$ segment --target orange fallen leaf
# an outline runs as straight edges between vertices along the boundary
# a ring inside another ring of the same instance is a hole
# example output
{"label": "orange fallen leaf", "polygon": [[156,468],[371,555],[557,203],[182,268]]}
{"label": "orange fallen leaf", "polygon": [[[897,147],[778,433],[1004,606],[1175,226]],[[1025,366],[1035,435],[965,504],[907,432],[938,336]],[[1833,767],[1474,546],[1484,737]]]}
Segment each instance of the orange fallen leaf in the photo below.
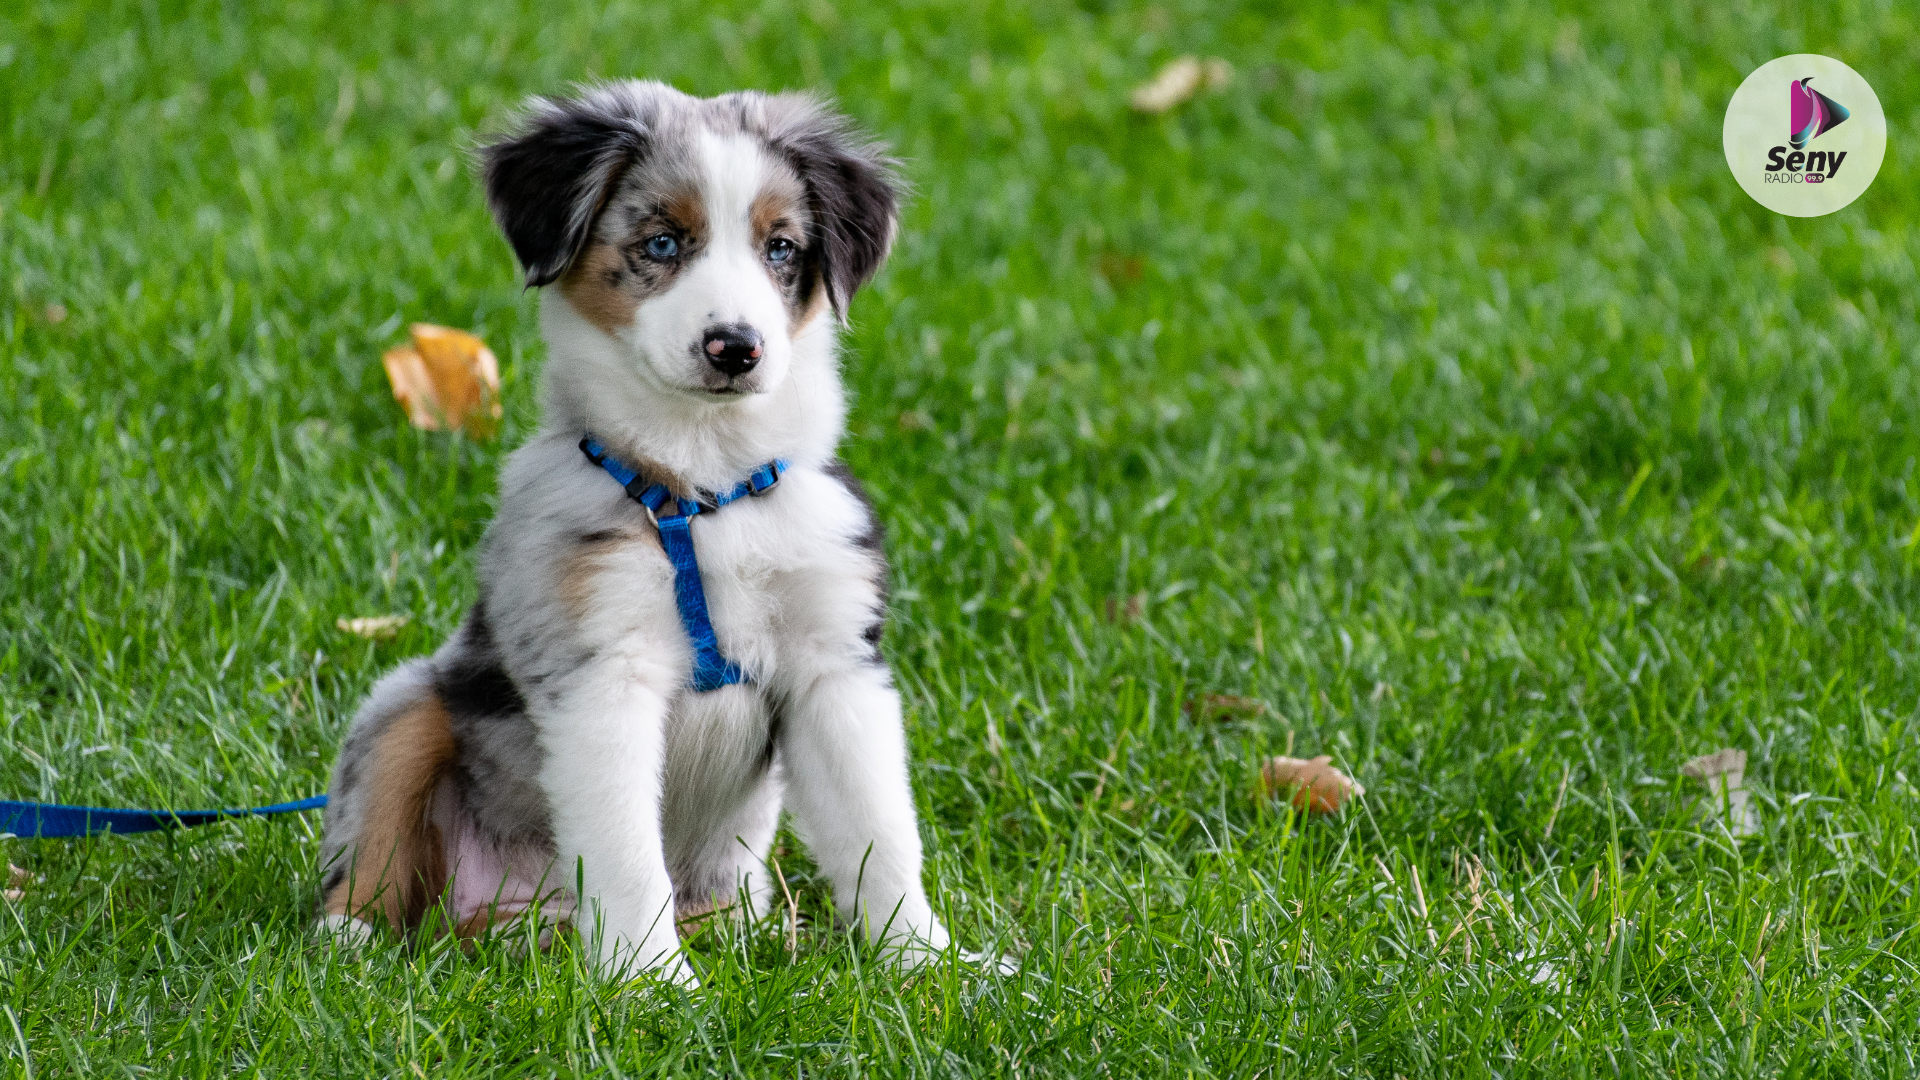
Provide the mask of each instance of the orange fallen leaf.
{"label": "orange fallen leaf", "polygon": [[475,438],[486,439],[496,433],[503,410],[499,398],[499,377],[496,357],[480,338],[465,331],[418,322],[409,327],[413,344],[389,350],[382,357],[395,399],[407,410],[410,423],[424,430],[459,430]]}
{"label": "orange fallen leaf", "polygon": [[392,638],[411,620],[408,615],[387,615],[381,616],[348,618],[343,616],[336,620],[336,629],[371,640],[384,640]]}
{"label": "orange fallen leaf", "polygon": [[423,359],[413,347],[397,347],[384,353],[382,359],[394,397],[407,411],[409,420],[415,427],[427,430],[440,430],[441,424],[434,389]]}
{"label": "orange fallen leaf", "polygon": [[1309,760],[1281,756],[1270,759],[1261,769],[1262,795],[1269,798],[1287,798],[1295,808],[1320,813],[1336,812],[1350,795],[1365,795],[1365,789],[1331,765],[1331,756],[1322,755]]}

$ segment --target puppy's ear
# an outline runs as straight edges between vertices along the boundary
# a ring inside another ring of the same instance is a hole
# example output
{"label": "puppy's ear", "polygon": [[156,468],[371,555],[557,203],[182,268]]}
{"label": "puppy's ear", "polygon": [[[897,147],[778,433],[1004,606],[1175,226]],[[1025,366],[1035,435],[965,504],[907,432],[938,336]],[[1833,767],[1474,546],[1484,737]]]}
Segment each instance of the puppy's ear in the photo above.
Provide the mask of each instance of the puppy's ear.
{"label": "puppy's ear", "polygon": [[543,286],[559,278],[569,268],[589,238],[593,222],[622,173],[645,150],[649,130],[641,118],[594,100],[537,98],[532,101],[518,131],[481,150],[488,200],[495,218],[525,269],[527,288]]}
{"label": "puppy's ear", "polygon": [[897,229],[898,210],[903,185],[885,145],[864,135],[848,120],[808,94],[782,94],[767,100],[770,142],[795,166],[807,188],[815,220],[814,244],[831,305],[844,323],[853,294],[876,273],[888,255]]}

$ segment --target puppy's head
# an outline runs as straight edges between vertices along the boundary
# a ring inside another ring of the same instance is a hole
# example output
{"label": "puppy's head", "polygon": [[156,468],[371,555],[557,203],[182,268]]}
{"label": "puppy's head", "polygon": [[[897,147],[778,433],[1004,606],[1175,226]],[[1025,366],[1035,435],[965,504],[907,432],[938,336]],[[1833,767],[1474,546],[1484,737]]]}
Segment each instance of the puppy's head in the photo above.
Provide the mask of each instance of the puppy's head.
{"label": "puppy's head", "polygon": [[637,375],[654,386],[718,403],[773,390],[788,376],[796,340],[823,315],[843,319],[853,294],[884,262],[895,230],[898,199],[893,165],[880,147],[809,95],[743,93],[697,100],[656,82],[627,82],[596,87],[575,98],[534,100],[517,132],[484,148],[485,181],[493,213],[524,267],[528,287],[555,285],[576,312],[625,347]]}

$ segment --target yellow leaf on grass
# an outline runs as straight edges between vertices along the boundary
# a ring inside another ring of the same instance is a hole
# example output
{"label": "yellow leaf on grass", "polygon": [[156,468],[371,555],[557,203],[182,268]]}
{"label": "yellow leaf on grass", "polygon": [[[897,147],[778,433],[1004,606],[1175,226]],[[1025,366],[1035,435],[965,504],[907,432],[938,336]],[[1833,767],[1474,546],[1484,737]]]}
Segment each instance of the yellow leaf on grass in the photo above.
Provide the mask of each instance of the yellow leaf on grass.
{"label": "yellow leaf on grass", "polygon": [[1287,798],[1295,808],[1320,813],[1336,812],[1350,795],[1364,795],[1366,789],[1330,765],[1331,756],[1323,755],[1309,760],[1281,756],[1270,759],[1261,769],[1262,795],[1271,798]]}
{"label": "yellow leaf on grass", "polygon": [[382,357],[395,399],[407,410],[409,422],[423,430],[457,430],[482,440],[495,434],[503,411],[499,398],[498,360],[481,339],[465,331],[418,322],[410,327],[413,346],[390,349]]}
{"label": "yellow leaf on grass", "polygon": [[372,640],[384,640],[392,638],[411,620],[408,615],[387,615],[385,616],[359,617],[351,618],[341,617],[336,620],[336,625],[339,630]]}

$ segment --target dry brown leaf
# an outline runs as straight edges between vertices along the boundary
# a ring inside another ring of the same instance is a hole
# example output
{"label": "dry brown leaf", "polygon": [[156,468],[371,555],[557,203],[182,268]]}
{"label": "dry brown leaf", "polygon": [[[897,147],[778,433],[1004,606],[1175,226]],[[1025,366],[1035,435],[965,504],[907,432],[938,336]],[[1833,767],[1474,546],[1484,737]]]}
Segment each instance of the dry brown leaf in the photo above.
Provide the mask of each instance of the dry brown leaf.
{"label": "dry brown leaf", "polygon": [[7,866],[9,888],[0,891],[0,899],[17,902],[24,900],[26,887],[38,879],[31,872],[10,863]]}
{"label": "dry brown leaf", "polygon": [[1197,721],[1221,718],[1239,717],[1256,718],[1267,715],[1270,708],[1263,700],[1239,695],[1210,693],[1200,695],[1188,702],[1185,711]]}
{"label": "dry brown leaf", "polygon": [[1282,756],[1270,759],[1261,769],[1262,795],[1268,798],[1288,798],[1295,808],[1320,813],[1331,813],[1339,810],[1349,795],[1365,795],[1365,789],[1331,765],[1331,756],[1323,755],[1308,760]]}
{"label": "dry brown leaf", "polygon": [[1136,87],[1131,93],[1131,105],[1138,111],[1157,114],[1163,113],[1188,100],[1202,87],[1217,89],[1229,84],[1233,77],[1233,67],[1222,58],[1201,59],[1192,55],[1180,56],[1162,67],[1151,80]]}
{"label": "dry brown leaf", "polygon": [[1096,271],[1111,285],[1130,285],[1140,280],[1144,273],[1145,264],[1144,259],[1138,256],[1124,254],[1116,250],[1109,249],[1102,252],[1096,261]]}
{"label": "dry brown leaf", "polygon": [[1707,788],[1708,798],[1701,809],[1704,819],[1710,821],[1724,816],[1727,829],[1733,837],[1749,837],[1761,832],[1758,811],[1750,802],[1751,793],[1744,786],[1744,771],[1747,761],[1746,751],[1725,747],[1716,752],[1691,759],[1680,768],[1682,775],[1699,780]]}
{"label": "dry brown leaf", "polygon": [[1117,624],[1130,624],[1139,620],[1143,612],[1147,594],[1141,592],[1126,598],[1124,604],[1112,596],[1105,600],[1105,617],[1107,622]]}
{"label": "dry brown leaf", "polygon": [[418,322],[410,327],[413,346],[390,349],[382,357],[395,398],[407,410],[410,423],[424,430],[458,430],[478,439],[490,438],[496,431],[503,412],[499,397],[498,360],[481,339],[465,331]]}
{"label": "dry brown leaf", "polygon": [[411,619],[406,615],[387,615],[385,616],[359,617],[351,618],[341,617],[336,620],[336,627],[341,631],[353,634],[371,640],[385,640],[393,638]]}
{"label": "dry brown leaf", "polygon": [[1694,758],[1683,765],[1681,769],[1682,775],[1703,780],[1721,776],[1731,776],[1731,786],[1740,786],[1748,756],[1743,750],[1726,748],[1715,752]]}

